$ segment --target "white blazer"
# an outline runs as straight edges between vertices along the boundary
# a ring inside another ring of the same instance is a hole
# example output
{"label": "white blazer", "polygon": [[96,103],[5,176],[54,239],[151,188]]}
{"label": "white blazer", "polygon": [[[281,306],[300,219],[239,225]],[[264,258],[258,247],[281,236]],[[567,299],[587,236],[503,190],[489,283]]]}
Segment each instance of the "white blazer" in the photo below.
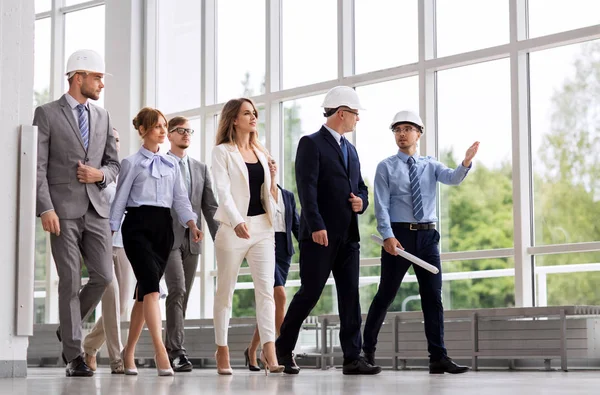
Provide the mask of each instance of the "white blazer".
{"label": "white blazer", "polygon": [[[221,144],[214,147],[212,153],[212,172],[219,202],[214,219],[233,228],[239,224],[246,221],[250,198],[249,176],[246,164],[237,146],[233,144]],[[261,191],[261,201],[271,223],[273,224],[277,204],[270,193],[271,181],[267,158],[260,150],[254,150],[264,170],[264,182]]]}

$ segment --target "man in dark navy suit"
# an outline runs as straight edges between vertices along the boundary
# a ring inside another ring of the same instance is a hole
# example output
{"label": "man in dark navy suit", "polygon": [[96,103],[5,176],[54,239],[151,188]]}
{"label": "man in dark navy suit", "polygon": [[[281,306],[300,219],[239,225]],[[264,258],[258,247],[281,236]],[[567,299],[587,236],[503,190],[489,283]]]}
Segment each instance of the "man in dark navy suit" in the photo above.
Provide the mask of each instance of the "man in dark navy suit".
{"label": "man in dark navy suit", "polygon": [[331,89],[325,97],[323,105],[327,121],[318,132],[304,137],[299,142],[295,164],[297,188],[302,209],[300,224],[300,269],[301,287],[290,304],[282,326],[280,335],[276,342],[278,360],[285,368],[286,373],[297,374],[299,370],[292,356],[302,324],[318,301],[332,271],[337,289],[340,320],[340,341],[344,356],[343,374],[378,374],[382,368],[369,364],[361,355],[361,315],[359,295],[359,241],[358,214],[362,214],[368,205],[368,192],[360,173],[360,164],[356,149],[343,137],[345,133],[353,132],[359,119],[358,110],[362,109],[357,93],[351,87],[339,86]]}

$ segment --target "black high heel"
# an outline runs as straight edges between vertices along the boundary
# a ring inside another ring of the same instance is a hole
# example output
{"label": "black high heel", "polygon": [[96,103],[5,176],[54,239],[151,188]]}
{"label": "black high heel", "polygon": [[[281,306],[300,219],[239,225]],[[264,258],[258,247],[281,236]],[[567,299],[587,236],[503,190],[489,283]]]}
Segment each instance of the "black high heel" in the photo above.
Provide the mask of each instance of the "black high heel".
{"label": "black high heel", "polygon": [[249,355],[249,350],[247,347],[244,352],[245,360],[245,366],[248,366],[248,369],[251,371],[260,371],[261,369],[257,366],[250,364]]}

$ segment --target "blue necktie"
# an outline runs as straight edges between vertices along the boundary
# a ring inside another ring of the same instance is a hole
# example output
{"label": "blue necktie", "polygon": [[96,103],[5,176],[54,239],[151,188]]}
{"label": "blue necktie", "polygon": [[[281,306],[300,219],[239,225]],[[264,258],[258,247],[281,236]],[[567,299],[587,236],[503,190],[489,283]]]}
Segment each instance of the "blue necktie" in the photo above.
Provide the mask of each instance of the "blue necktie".
{"label": "blue necktie", "polygon": [[348,167],[348,149],[346,141],[346,140],[342,135],[340,142],[340,146],[342,153],[344,161],[344,164],[347,170]]}
{"label": "blue necktie", "polygon": [[413,209],[413,213],[414,217],[417,221],[421,221],[423,217],[423,207],[421,194],[420,189],[420,182],[419,177],[417,173],[417,167],[415,163],[415,159],[412,157],[408,158],[409,173],[412,195]]}
{"label": "blue necktie", "polygon": [[87,151],[89,142],[89,125],[88,116],[86,108],[83,104],[80,104],[76,107],[78,111],[78,122],[81,135],[83,141],[84,147]]}

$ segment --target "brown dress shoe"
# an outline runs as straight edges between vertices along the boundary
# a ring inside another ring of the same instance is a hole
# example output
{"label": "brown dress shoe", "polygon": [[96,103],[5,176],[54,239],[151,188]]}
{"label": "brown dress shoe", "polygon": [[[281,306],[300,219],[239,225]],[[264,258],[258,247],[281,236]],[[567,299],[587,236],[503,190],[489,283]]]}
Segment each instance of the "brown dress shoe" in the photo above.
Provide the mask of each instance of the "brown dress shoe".
{"label": "brown dress shoe", "polygon": [[97,367],[97,365],[96,356],[95,356],[85,353],[85,362],[88,367],[93,371],[96,371]]}

